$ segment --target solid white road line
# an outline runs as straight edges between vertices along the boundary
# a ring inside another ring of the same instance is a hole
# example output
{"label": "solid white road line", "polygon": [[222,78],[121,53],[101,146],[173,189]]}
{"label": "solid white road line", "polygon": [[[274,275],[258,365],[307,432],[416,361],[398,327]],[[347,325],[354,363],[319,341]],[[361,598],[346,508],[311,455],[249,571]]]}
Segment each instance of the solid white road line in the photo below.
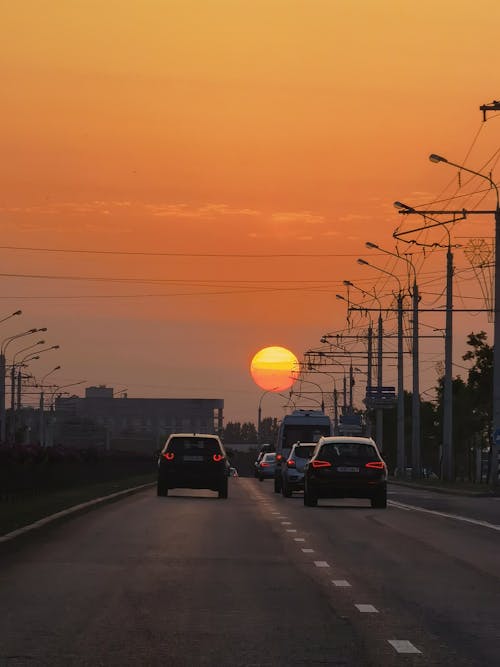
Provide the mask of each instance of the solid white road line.
{"label": "solid white road line", "polygon": [[314,565],[319,568],[328,568],[331,566],[325,561],[314,561]]}
{"label": "solid white road line", "polygon": [[368,604],[355,604],[355,607],[362,613],[379,613],[377,609],[372,605]]}
{"label": "solid white road line", "polygon": [[332,580],[332,583],[337,587],[351,587],[351,584],[346,580]]}
{"label": "solid white road line", "polygon": [[388,643],[392,645],[395,650],[399,653],[412,654],[419,654],[422,652],[416,648],[412,643],[406,640],[388,640]]}
{"label": "solid white road line", "polygon": [[469,518],[458,515],[426,509],[418,506],[409,505],[394,501],[388,501],[388,504],[399,509],[415,511],[421,512],[433,515],[456,520],[491,529],[496,531],[500,531],[500,525],[492,524],[488,522]]}

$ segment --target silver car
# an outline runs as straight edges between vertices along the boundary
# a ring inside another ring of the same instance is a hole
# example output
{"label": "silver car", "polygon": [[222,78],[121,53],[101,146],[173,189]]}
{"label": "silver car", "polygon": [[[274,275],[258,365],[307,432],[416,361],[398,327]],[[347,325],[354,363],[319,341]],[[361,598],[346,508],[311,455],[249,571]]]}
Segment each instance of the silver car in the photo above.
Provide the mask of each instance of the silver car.
{"label": "silver car", "polygon": [[317,443],[302,443],[298,442],[293,445],[285,465],[282,475],[282,496],[291,498],[293,491],[299,491],[304,489],[304,469],[305,465],[312,455]]}

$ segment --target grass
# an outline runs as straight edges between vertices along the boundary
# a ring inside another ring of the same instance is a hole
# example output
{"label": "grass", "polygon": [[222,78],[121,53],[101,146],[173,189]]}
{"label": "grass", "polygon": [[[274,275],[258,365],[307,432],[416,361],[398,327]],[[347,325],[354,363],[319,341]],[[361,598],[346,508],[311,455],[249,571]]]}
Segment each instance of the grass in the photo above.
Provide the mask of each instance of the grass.
{"label": "grass", "polygon": [[156,474],[148,473],[84,486],[74,487],[52,492],[19,499],[12,502],[0,502],[0,536],[16,529],[27,525],[52,514],[87,501],[123,490],[156,481]]}

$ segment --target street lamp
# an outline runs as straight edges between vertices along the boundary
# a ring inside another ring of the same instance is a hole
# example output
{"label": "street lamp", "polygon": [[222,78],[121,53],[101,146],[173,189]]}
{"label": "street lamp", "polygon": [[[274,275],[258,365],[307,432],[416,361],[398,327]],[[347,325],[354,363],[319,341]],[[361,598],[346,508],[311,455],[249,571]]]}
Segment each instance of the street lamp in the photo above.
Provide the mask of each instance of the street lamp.
{"label": "street lamp", "polygon": [[54,372],[60,369],[62,367],[58,365],[52,369],[43,376],[39,386],[41,387],[39,407],[40,417],[39,424],[40,444],[43,448],[45,445],[45,427],[44,404],[44,384],[47,377]]}
{"label": "street lamp", "polygon": [[[398,400],[397,409],[397,467],[399,475],[402,475],[405,467],[404,414],[404,380],[403,357],[403,301],[404,295],[399,278],[391,272],[369,263],[364,260],[357,260],[361,264],[369,266],[396,279],[398,284],[397,306],[398,316],[398,345],[397,360],[398,378],[397,382],[398,386],[397,391]],[[367,247],[372,247],[374,244],[367,242]]]}
{"label": "street lamp", "polygon": [[[43,332],[47,331],[47,328],[34,328],[5,338],[0,344],[0,442],[3,443],[6,441],[6,419],[5,398],[6,390],[5,386],[6,372],[6,351],[11,342],[15,340],[32,334],[38,332]],[[21,313],[21,311],[17,311],[1,321],[3,321]]]}
{"label": "street lamp", "polygon": [[[412,291],[413,309],[412,344],[412,435],[411,439],[412,459],[412,477],[416,478],[420,478],[421,474],[421,445],[420,422],[420,400],[419,377],[419,310],[418,308],[419,298],[416,269],[412,261],[408,258],[382,248],[371,242],[366,242],[365,246],[371,249],[376,249],[395,258],[406,262],[413,272],[413,287]],[[401,302],[400,315],[397,320],[401,322],[402,328],[402,300]],[[398,351],[398,357],[400,350],[402,351],[402,346]]]}
{"label": "street lamp", "polygon": [[[307,380],[301,377],[297,378],[298,383],[299,382],[305,382],[309,384],[311,384],[315,386],[319,389],[321,393],[321,398],[322,396],[320,407],[321,405],[321,409],[324,413],[325,404],[324,403],[324,393],[322,388],[319,384],[309,380]],[[301,393],[299,392],[294,392],[297,393]],[[319,400],[318,403],[319,405]]]}
{"label": "street lamp", "polygon": [[[49,429],[47,441],[48,446],[53,446],[53,426],[55,419],[54,415],[54,411],[55,395],[59,393],[59,397],[61,397],[60,390],[85,383],[88,380],[82,380],[80,381],[71,383],[60,386],[56,386],[53,390],[50,397],[49,406]],[[109,448],[107,443],[107,448]]]}
{"label": "street lamp", "polygon": [[260,446],[261,442],[261,419],[262,409],[261,407],[264,396],[271,392],[275,392],[278,388],[279,387],[274,387],[274,388],[266,390],[262,393],[259,399],[258,408],[258,422],[257,433],[258,443]]}
{"label": "street lamp", "polygon": [[490,483],[494,486],[499,484],[499,457],[500,435],[500,321],[499,316],[500,308],[500,206],[499,189],[491,177],[451,161],[437,154],[431,154],[428,159],[434,163],[444,163],[486,180],[495,191],[496,197],[496,207],[494,211],[495,227],[495,258],[494,267],[495,271],[494,286],[494,329],[493,352],[493,430],[492,436],[491,449]]}

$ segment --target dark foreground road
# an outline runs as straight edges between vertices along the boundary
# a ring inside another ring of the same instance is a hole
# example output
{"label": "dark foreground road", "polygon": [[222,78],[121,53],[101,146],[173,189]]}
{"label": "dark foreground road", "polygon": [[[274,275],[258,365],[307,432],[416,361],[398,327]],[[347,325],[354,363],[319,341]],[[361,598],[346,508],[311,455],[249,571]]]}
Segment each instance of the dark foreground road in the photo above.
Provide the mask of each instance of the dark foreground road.
{"label": "dark foreground road", "polygon": [[[229,500],[218,500],[212,492],[180,491],[167,498],[156,498],[153,489],[50,528],[0,551],[0,667],[26,665],[104,665],[220,666],[281,665],[435,665],[492,667],[499,664],[500,590],[500,531],[496,528],[500,501],[481,498],[482,505],[469,506],[462,498],[434,507],[434,495],[393,488],[388,510],[371,510],[364,501],[320,502],[319,508],[304,508],[300,495],[288,500],[274,494],[270,484],[248,479],[232,479]],[[453,513],[468,520],[442,516]],[[439,514],[417,511],[418,506]]]}

